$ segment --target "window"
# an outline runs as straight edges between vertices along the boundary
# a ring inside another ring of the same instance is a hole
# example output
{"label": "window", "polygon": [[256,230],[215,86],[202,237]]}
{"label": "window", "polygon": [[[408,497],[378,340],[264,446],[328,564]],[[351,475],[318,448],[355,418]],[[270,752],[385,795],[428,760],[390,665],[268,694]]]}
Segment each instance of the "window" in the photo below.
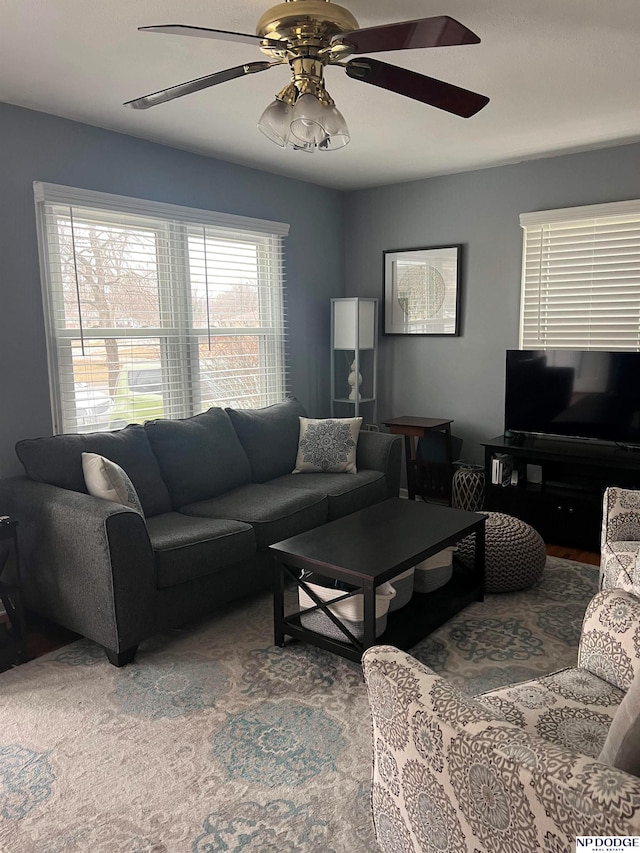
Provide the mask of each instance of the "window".
{"label": "window", "polygon": [[524,234],[520,345],[522,349],[552,348],[623,350],[640,350],[640,200],[523,214],[520,219]]}
{"label": "window", "polygon": [[258,407],[282,400],[286,391],[285,366],[285,325],[282,242],[288,231],[287,225],[46,184],[34,184],[37,210],[52,403],[55,433],[111,429],[157,417],[176,418],[191,416],[212,406]]}

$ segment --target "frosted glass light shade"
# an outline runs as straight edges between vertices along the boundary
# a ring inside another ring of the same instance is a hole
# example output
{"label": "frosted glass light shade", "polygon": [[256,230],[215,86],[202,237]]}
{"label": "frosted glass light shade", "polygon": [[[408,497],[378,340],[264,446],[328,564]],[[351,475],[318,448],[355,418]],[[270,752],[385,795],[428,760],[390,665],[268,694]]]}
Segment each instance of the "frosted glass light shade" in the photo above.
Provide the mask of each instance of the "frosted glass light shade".
{"label": "frosted glass light shade", "polygon": [[322,104],[313,94],[307,93],[299,98],[293,108],[290,127],[291,135],[291,142],[297,145],[312,146],[321,151],[331,150],[343,147],[350,141],[350,135],[344,118],[334,105]]}
{"label": "frosted glass light shade", "polygon": [[288,104],[282,101],[276,99],[265,109],[258,123],[258,127],[264,135],[281,147],[285,148],[289,140],[291,123],[293,108]]}
{"label": "frosted glass light shade", "polygon": [[319,151],[335,150],[346,146],[350,140],[350,134],[345,119],[339,110],[333,105],[329,106],[325,106],[324,121],[324,128],[327,134],[326,138],[318,145]]}

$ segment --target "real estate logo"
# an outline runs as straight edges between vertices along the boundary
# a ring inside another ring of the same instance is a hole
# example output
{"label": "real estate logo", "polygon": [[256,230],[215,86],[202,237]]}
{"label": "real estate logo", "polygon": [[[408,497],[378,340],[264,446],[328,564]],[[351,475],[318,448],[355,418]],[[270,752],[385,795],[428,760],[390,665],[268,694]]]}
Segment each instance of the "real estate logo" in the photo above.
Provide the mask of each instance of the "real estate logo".
{"label": "real estate logo", "polygon": [[609,853],[624,853],[631,849],[640,849],[640,836],[578,836],[576,839],[576,853],[592,853],[606,851]]}

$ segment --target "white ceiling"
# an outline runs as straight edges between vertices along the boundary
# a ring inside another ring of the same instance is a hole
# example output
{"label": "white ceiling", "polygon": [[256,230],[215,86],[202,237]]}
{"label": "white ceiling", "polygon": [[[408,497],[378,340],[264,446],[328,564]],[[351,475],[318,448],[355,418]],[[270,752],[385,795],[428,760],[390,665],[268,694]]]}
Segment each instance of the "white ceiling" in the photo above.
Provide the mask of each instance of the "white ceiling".
{"label": "white ceiling", "polygon": [[473,118],[463,119],[348,78],[340,68],[327,69],[327,87],[350,126],[352,141],[345,149],[312,155],[278,148],[256,129],[259,114],[289,78],[286,66],[240,79],[139,112],[124,108],[121,102],[223,69],[264,58],[257,48],[238,43],[136,32],[138,26],[178,23],[253,33],[259,16],[274,3],[250,0],[0,0],[0,100],[196,152],[333,187],[356,189],[640,140],[640,2],[633,0],[406,0],[341,0],[362,27],[443,14],[456,18],[482,37],[480,45],[401,51],[375,57],[490,96],[491,103]]}

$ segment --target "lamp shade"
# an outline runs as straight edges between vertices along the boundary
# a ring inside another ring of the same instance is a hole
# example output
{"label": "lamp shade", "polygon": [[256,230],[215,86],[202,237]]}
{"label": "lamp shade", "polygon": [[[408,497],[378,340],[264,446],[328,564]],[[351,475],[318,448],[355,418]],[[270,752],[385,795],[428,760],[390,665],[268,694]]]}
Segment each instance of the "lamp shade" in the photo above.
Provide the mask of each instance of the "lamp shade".
{"label": "lamp shade", "polygon": [[333,320],[333,349],[346,350],[353,350],[374,349],[376,341],[376,299],[355,297],[351,298],[337,299],[332,300]]}

